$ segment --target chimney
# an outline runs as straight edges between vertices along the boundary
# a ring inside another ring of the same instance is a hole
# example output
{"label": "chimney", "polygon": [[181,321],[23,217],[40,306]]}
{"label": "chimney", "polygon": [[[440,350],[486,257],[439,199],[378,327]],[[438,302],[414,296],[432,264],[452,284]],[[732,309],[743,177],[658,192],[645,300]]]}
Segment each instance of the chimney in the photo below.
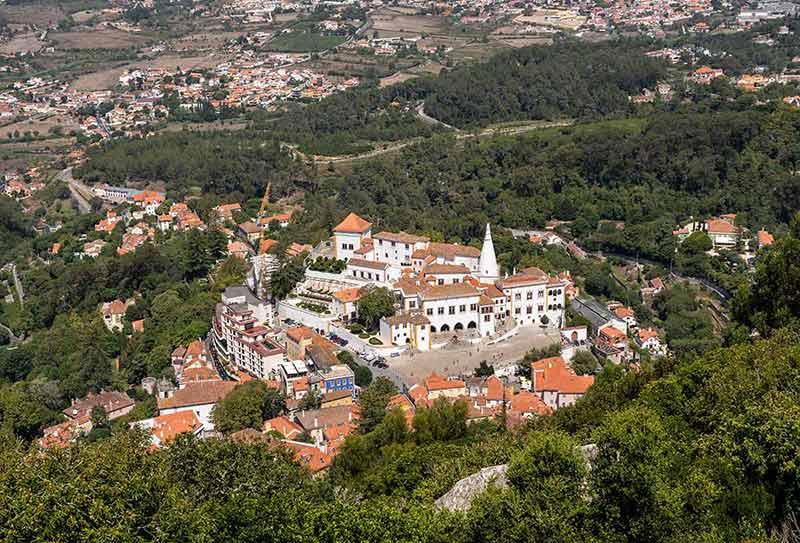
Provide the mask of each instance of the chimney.
{"label": "chimney", "polygon": [[353,417],[352,415],[352,411],[349,411],[348,414],[348,422],[352,422]]}
{"label": "chimney", "polygon": [[318,419],[316,416],[314,419],[313,426],[314,428],[318,427]]}

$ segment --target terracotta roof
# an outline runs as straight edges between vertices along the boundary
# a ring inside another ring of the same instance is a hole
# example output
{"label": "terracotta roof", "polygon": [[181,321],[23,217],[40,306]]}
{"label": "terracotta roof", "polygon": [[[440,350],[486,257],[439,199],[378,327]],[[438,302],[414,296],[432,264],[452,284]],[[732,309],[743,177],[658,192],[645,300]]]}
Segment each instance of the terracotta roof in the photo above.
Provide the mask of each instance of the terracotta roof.
{"label": "terracotta roof", "polygon": [[424,242],[429,241],[429,238],[406,233],[402,231],[397,233],[383,231],[371,236],[375,239],[381,239],[385,240],[411,244],[419,242]]}
{"label": "terracotta roof", "polygon": [[279,416],[268,420],[263,423],[263,432],[274,431],[280,434],[287,439],[294,439],[303,433],[303,429],[297,424],[289,419],[285,416]]}
{"label": "terracotta roof", "polygon": [[449,380],[436,373],[433,373],[424,380],[424,385],[428,392],[443,390],[448,390],[452,389],[465,388],[466,386],[465,382],[460,380]]}
{"label": "terracotta roof", "polygon": [[299,412],[295,415],[299,424],[307,430],[320,429],[336,426],[350,424],[356,419],[354,406],[350,405],[345,405],[313,410],[304,410]]}
{"label": "terracotta roof", "polygon": [[513,395],[510,399],[508,409],[509,413],[516,413],[524,415],[529,414],[543,415],[544,416],[552,414],[552,409],[545,404],[539,396],[526,390],[522,390],[517,394]]}
{"label": "terracotta roof", "polygon": [[353,266],[374,269],[380,270],[384,270],[388,268],[390,264],[382,262],[372,261],[356,258],[351,258],[348,262],[348,266]]}
{"label": "terracotta roof", "polygon": [[278,246],[278,241],[271,239],[264,239],[260,241],[258,254],[261,255],[268,253],[272,248]]}
{"label": "terracotta roof", "polygon": [[626,333],[618,329],[613,326],[607,326],[599,330],[600,335],[605,337],[613,341],[622,341],[626,339]]}
{"label": "terracotta roof", "polygon": [[189,345],[185,353],[187,357],[192,356],[199,356],[205,352],[205,347],[204,343],[200,340],[193,340]]}
{"label": "terracotta roof", "polygon": [[203,426],[193,411],[187,410],[164,415],[157,416],[153,420],[152,434],[158,439],[161,444],[165,444],[173,440],[179,435],[183,433],[194,432],[198,430]]}
{"label": "terracotta roof", "polygon": [[108,391],[97,394],[89,394],[84,398],[75,402],[70,406],[61,411],[70,419],[79,419],[90,416],[94,407],[102,406],[110,416],[112,412],[134,406],[135,402],[123,392],[113,391]]}
{"label": "terracotta roof", "polygon": [[476,287],[462,283],[438,285],[428,285],[421,289],[421,295],[424,300],[434,300],[473,296],[479,296],[480,292]]}
{"label": "terracotta roof", "polygon": [[334,232],[351,233],[363,233],[369,230],[372,225],[368,222],[356,214],[351,212],[346,218],[333,229]]}
{"label": "terracotta roof", "polygon": [[297,343],[303,340],[312,338],[315,332],[310,328],[306,326],[300,326],[288,329],[286,333],[286,337]]}
{"label": "terracotta roof", "polygon": [[434,263],[427,265],[424,269],[424,273],[429,274],[469,274],[470,272],[469,268],[462,264],[438,264]]}
{"label": "terracotta roof", "polygon": [[107,304],[104,309],[104,312],[111,315],[115,315],[125,314],[127,308],[125,303],[117,299]]}
{"label": "terracotta roof", "polygon": [[337,291],[333,295],[336,299],[342,303],[348,303],[357,301],[360,297],[360,288],[354,288],[347,288]]}
{"label": "terracotta roof", "polygon": [[656,338],[660,339],[659,335],[657,331],[651,328],[645,329],[639,329],[638,334],[639,340],[643,343],[652,338]]}
{"label": "terracotta roof", "polygon": [[191,383],[182,389],[178,389],[172,397],[158,400],[158,409],[165,409],[187,407],[215,403],[229,394],[240,383],[233,381],[209,381],[207,382]]}
{"label": "terracotta roof", "polygon": [[281,441],[286,447],[293,451],[296,460],[301,464],[306,466],[312,472],[316,473],[324,470],[331,466],[332,457],[315,446],[303,443],[288,441]]}
{"label": "terracotta roof", "polygon": [[137,333],[141,333],[144,332],[144,319],[139,319],[131,322],[133,332]]}
{"label": "terracotta roof", "polygon": [[768,246],[774,243],[774,237],[767,231],[762,229],[757,232],[757,238],[759,246]]}
{"label": "terracotta roof", "polygon": [[634,313],[632,309],[625,307],[616,307],[613,312],[617,317],[622,319],[630,317],[634,317]]}
{"label": "terracotta roof", "polygon": [[517,273],[498,282],[499,288],[504,288],[537,284],[547,283],[550,279],[548,275],[539,268],[531,267],[530,268],[526,268]]}
{"label": "terracotta roof", "polygon": [[456,257],[476,258],[480,258],[480,249],[473,247],[459,244],[441,243],[431,242],[427,249],[418,249],[412,254],[412,258],[419,259],[423,259],[430,255],[443,258],[446,260],[452,260]]}
{"label": "terracotta roof", "polygon": [[707,230],[709,233],[724,234],[733,234],[737,233],[737,229],[734,225],[729,222],[725,220],[717,219],[711,219],[706,222],[707,226]]}
{"label": "terracotta roof", "polygon": [[256,224],[252,222],[248,221],[239,225],[240,229],[247,234],[252,234],[260,232],[260,230]]}
{"label": "terracotta roof", "polygon": [[563,394],[585,394],[588,389],[594,382],[594,376],[577,376],[572,369],[568,367],[562,357],[555,357],[542,359],[533,363],[532,369],[535,392],[546,391],[556,391]]}

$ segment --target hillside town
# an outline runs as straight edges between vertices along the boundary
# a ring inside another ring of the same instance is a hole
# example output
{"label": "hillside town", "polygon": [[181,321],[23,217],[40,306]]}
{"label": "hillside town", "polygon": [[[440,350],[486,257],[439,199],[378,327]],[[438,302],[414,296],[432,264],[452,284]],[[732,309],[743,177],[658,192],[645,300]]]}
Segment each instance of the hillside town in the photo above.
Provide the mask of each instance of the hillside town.
{"label": "hillside town", "polygon": [[[164,446],[184,432],[201,437],[215,437],[214,407],[240,384],[259,380],[286,398],[287,413],[266,421],[260,433],[277,438],[315,473],[327,470],[347,436],[358,429],[360,388],[354,371],[360,364],[397,382],[399,391],[389,404],[402,410],[410,424],[417,409],[430,406],[438,398],[466,403],[468,422],[501,419],[513,426],[573,404],[591,388],[595,376],[576,373],[570,362],[581,350],[620,365],[635,365],[641,352],[656,357],[668,354],[658,330],[639,327],[633,311],[618,302],[605,306],[580,295],[568,271],[550,276],[535,267],[504,273],[497,262],[490,224],[486,226],[482,247],[430,241],[429,237],[402,232],[373,231],[373,224],[352,212],[333,228],[330,239],[316,247],[293,247],[297,256],[343,263],[340,273],[314,271],[311,265],[286,300],[275,300],[263,294],[278,266],[268,228],[291,222],[291,213],[253,219],[256,236],[248,237],[246,228],[236,233],[226,227],[229,250],[250,264],[249,284],[226,288],[214,310],[210,335],[175,348],[169,360],[175,379],[147,377],[140,385],[158,399],[157,416],[131,424],[149,431],[154,447]],[[94,191],[104,199],[132,207],[120,215],[110,209],[95,230],[110,233],[121,223],[126,229],[118,255],[155,241],[153,228],[142,221],[157,220],[159,236],[168,233],[173,222],[176,228],[206,228],[205,224],[187,218],[186,203],[165,203],[164,194],[100,185]],[[117,392],[102,392],[77,402],[65,422],[45,430],[41,446],[64,446],[92,430],[91,406],[102,405],[110,420],[123,415],[128,407]],[[381,291],[391,294],[393,309],[370,331],[359,324],[359,301]],[[126,330],[125,316],[135,299],[105,302],[100,309],[106,327],[113,332]],[[531,341],[557,346],[558,355],[525,362],[505,358],[507,352]],[[450,363],[456,351],[493,366],[493,375],[476,377],[471,369]],[[224,204],[215,209],[220,226],[241,208],[237,204]],[[566,326],[565,311],[569,305],[590,324],[582,326]],[[562,242],[550,232],[531,237],[531,242]],[[143,332],[144,321],[129,322],[133,334]]]}

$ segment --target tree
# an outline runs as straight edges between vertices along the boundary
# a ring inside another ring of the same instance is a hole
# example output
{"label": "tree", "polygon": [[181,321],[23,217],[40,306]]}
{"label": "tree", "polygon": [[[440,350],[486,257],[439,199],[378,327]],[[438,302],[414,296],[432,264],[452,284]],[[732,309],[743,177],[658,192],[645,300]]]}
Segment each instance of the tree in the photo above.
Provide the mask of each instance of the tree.
{"label": "tree", "polygon": [[466,433],[467,404],[461,400],[452,402],[444,398],[437,398],[431,407],[418,409],[413,419],[414,433],[415,440],[421,444],[436,441],[448,441],[462,438]]}
{"label": "tree", "polygon": [[381,318],[393,315],[395,311],[394,305],[395,301],[394,297],[388,289],[383,287],[374,289],[360,298],[357,302],[357,307],[358,321],[368,329],[376,329]]}
{"label": "tree", "polygon": [[386,408],[391,397],[397,394],[397,389],[393,382],[384,377],[377,377],[367,389],[362,392],[359,399],[360,413],[360,417],[358,423],[360,433],[365,434],[372,431],[383,419],[386,414]]}
{"label": "tree", "polygon": [[778,328],[798,325],[800,321],[800,238],[797,233],[800,228],[800,212],[792,222],[790,235],[778,240],[762,256],[757,264],[752,284],[746,284],[737,292],[733,302],[734,317],[737,321],[755,329],[764,336],[768,335]]}
{"label": "tree", "polygon": [[277,391],[268,387],[262,381],[250,381],[239,385],[224,398],[217,403],[213,409],[212,416],[216,429],[226,435],[247,428],[251,428],[260,430],[264,421],[279,415],[286,409],[285,398]]}
{"label": "tree", "polygon": [[579,350],[574,356],[570,363],[573,370],[579,375],[589,375],[594,373],[598,367],[598,362],[594,355],[589,350]]}
{"label": "tree", "polygon": [[701,231],[696,231],[687,237],[681,244],[681,250],[686,253],[692,255],[696,255],[704,253],[712,249],[713,245],[712,241],[706,233]]}

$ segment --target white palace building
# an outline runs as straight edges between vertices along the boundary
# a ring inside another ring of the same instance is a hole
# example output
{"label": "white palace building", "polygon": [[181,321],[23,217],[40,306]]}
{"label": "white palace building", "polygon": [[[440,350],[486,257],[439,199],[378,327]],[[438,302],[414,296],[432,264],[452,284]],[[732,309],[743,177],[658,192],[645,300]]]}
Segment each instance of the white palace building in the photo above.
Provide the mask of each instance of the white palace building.
{"label": "white palace building", "polygon": [[508,323],[519,326],[536,326],[559,328],[563,325],[565,306],[565,293],[570,281],[568,277],[548,275],[538,268],[528,268],[509,276],[502,276],[496,258],[490,228],[488,224],[481,250],[465,245],[432,242],[426,237],[406,233],[380,232],[373,235],[371,223],[351,212],[333,231],[333,249],[335,258],[348,261],[342,276],[348,280],[364,284],[371,283],[387,287],[397,293],[402,305],[396,315],[382,319],[380,329],[383,341],[395,345],[409,345],[421,351],[431,350],[435,334],[467,330],[484,337],[492,337]]}

